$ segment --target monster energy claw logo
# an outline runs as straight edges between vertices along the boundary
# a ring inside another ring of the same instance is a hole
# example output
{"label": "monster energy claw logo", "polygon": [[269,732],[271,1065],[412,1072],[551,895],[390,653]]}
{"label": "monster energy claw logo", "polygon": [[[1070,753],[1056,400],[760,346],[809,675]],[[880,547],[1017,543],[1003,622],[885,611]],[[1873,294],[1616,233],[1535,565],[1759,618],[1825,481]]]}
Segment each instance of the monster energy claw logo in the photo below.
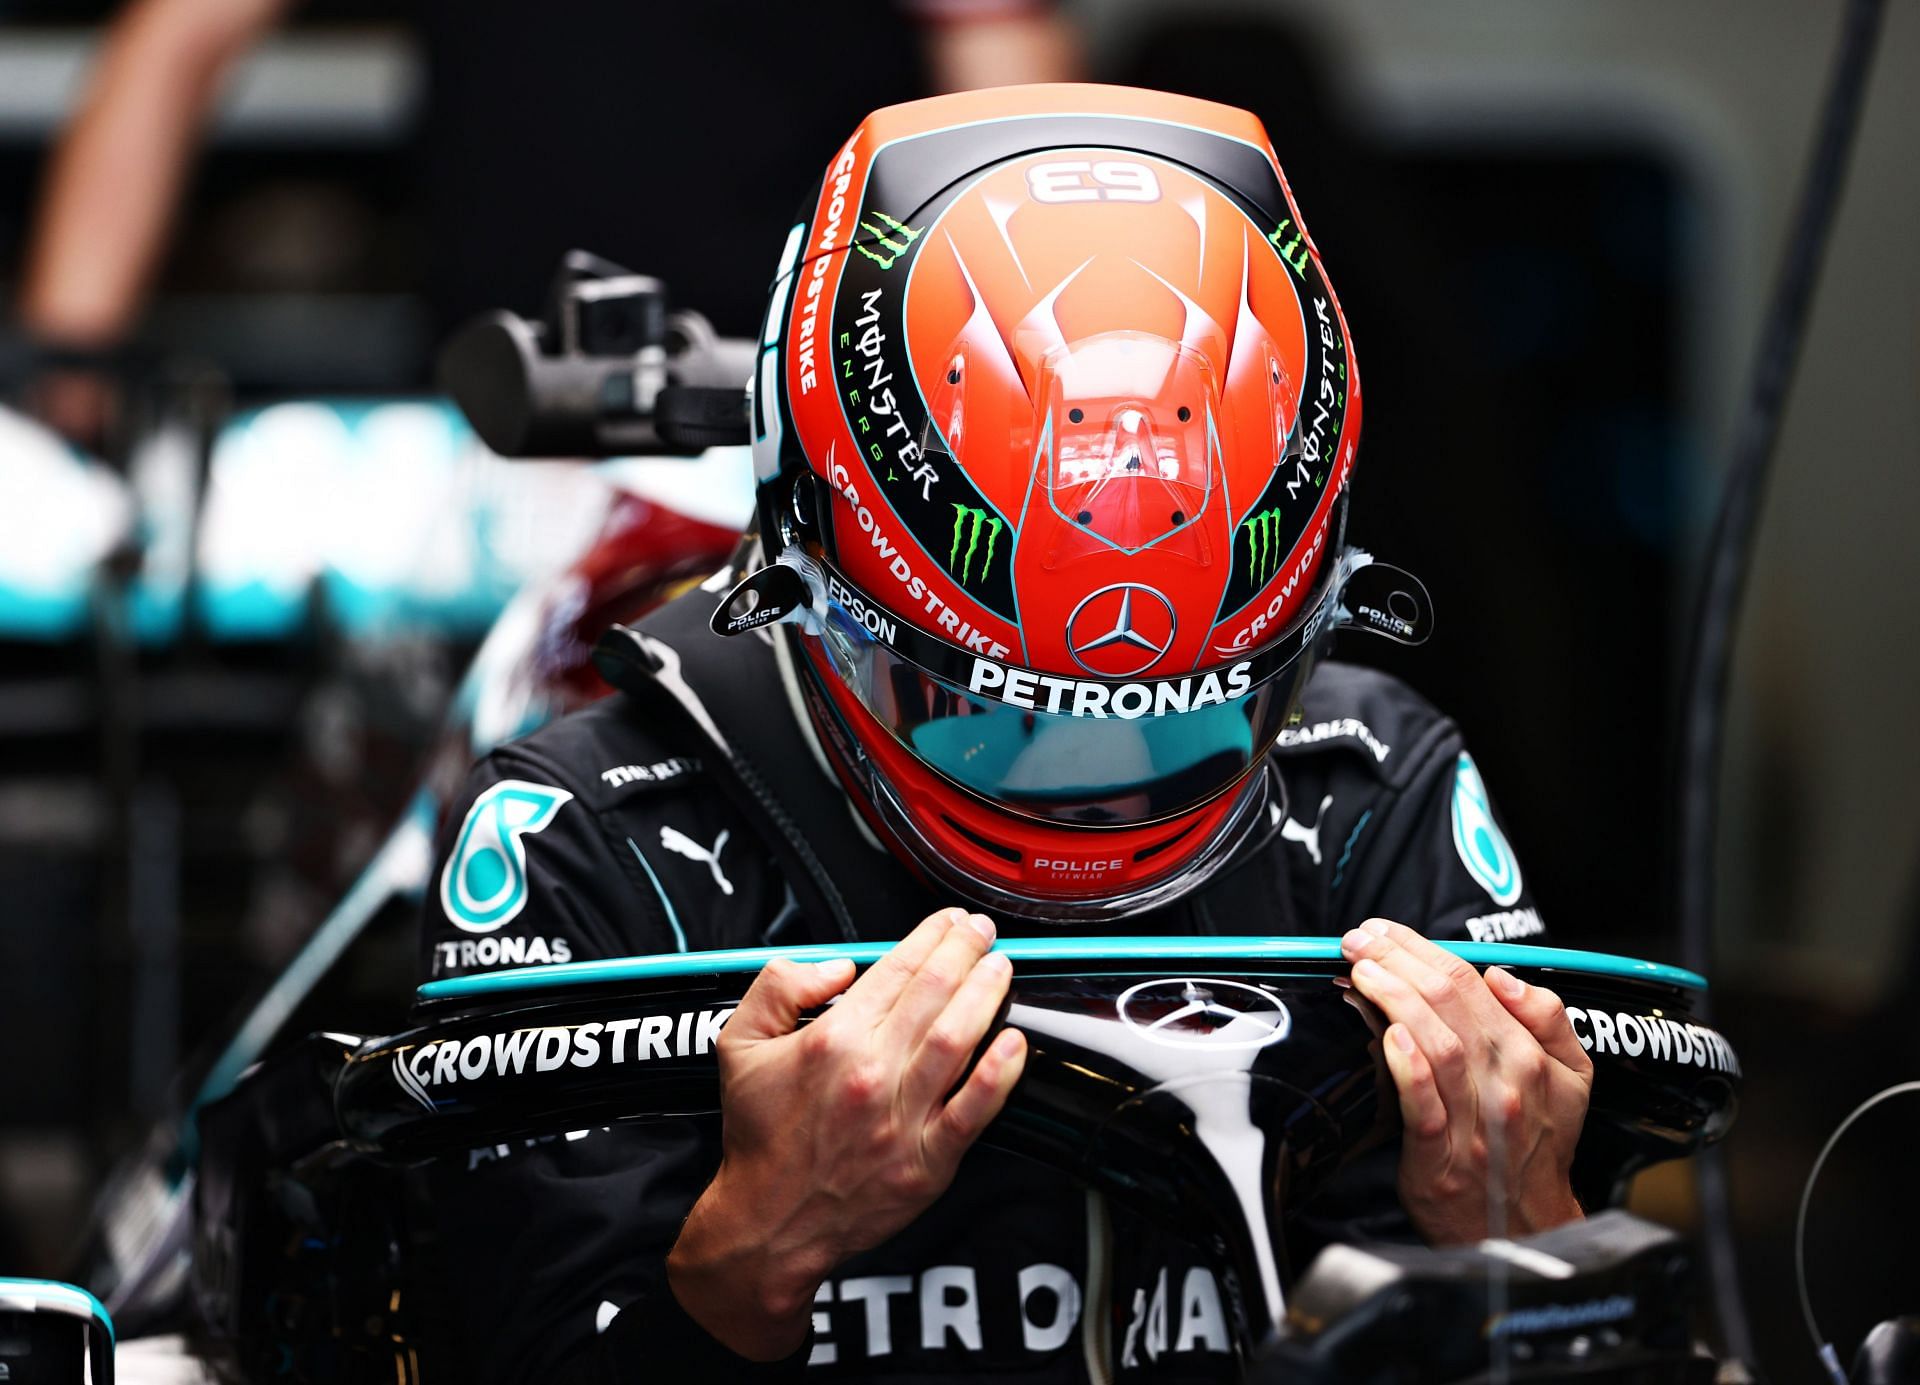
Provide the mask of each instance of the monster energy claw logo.
{"label": "monster energy claw logo", "polygon": [[[1284,262],[1299,276],[1304,276],[1307,268],[1308,255],[1303,243],[1303,232],[1292,223],[1292,218],[1284,218],[1267,238],[1276,248]],[[1289,228],[1293,228],[1289,237]]]}
{"label": "monster energy claw logo", "polygon": [[1280,554],[1279,550],[1281,511],[1277,506],[1249,516],[1241,525],[1248,535],[1249,553],[1249,581],[1257,588],[1274,575],[1277,570]]}
{"label": "monster energy claw logo", "polygon": [[861,221],[860,229],[873,237],[891,253],[880,254],[866,244],[856,240],[853,247],[878,264],[883,271],[891,268],[901,254],[905,253],[921,234],[921,230],[911,228],[887,214],[877,210],[873,214],[880,222],[885,223],[885,229],[869,221]]}
{"label": "monster energy claw logo", "polygon": [[[1002,527],[1002,520],[977,508],[955,502],[953,506],[955,513],[949,562],[950,572],[959,562],[958,575],[963,587],[971,578],[972,561],[979,547],[982,530],[986,531],[986,549],[979,576],[982,581],[986,580],[990,569],[998,534]],[[965,554],[960,553],[963,538],[966,544]]]}

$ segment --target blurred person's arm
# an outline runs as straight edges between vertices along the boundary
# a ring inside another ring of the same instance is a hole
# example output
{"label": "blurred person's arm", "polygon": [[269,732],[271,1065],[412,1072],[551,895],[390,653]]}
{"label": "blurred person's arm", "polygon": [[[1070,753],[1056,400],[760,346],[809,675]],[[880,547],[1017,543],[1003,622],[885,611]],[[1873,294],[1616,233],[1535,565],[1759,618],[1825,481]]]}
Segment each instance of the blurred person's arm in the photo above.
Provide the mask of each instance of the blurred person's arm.
{"label": "blurred person's arm", "polygon": [[227,73],[282,16],[294,0],[130,0],[110,28],[76,114],[53,156],[26,259],[20,301],[21,322],[33,334],[64,346],[112,346],[128,335],[166,241],[196,147]]}
{"label": "blurred person's arm", "polygon": [[929,77],[936,92],[951,92],[1005,85],[1084,80],[1085,53],[1078,28],[1051,3],[1022,0],[902,0],[908,12],[923,22],[923,43]]}

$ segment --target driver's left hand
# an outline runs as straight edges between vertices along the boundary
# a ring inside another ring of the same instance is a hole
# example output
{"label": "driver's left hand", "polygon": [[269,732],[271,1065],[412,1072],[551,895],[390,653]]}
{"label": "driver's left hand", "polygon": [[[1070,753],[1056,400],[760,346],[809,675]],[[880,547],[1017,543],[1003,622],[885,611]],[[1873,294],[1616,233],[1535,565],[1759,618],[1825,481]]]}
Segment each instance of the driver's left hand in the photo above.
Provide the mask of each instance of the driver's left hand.
{"label": "driver's left hand", "polygon": [[1495,1235],[1526,1235],[1581,1217],[1568,1174],[1587,1108],[1593,1069],[1557,995],[1493,966],[1485,973],[1402,924],[1373,918],[1341,940],[1355,987],[1391,1021],[1382,1045],[1399,1095],[1405,1133],[1399,1175],[1400,1196],[1420,1233],[1434,1245],[1459,1244]]}

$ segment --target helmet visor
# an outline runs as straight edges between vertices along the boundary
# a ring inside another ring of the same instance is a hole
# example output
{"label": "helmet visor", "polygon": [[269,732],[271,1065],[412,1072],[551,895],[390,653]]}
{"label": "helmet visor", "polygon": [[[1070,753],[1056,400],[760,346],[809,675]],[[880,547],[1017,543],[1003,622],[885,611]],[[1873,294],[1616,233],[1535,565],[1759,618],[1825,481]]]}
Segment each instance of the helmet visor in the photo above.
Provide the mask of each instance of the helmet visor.
{"label": "helmet visor", "polygon": [[1328,572],[1303,615],[1281,636],[1246,658],[1174,677],[1129,681],[1067,677],[971,655],[924,634],[867,597],[829,567],[804,643],[819,668],[841,682],[907,751],[953,784],[1001,808],[1049,822],[1089,826],[1129,826],[1157,821],[1203,804],[1241,780],[1261,759],[1291,714],[1320,645],[1331,632],[1343,564],[1328,564]]}

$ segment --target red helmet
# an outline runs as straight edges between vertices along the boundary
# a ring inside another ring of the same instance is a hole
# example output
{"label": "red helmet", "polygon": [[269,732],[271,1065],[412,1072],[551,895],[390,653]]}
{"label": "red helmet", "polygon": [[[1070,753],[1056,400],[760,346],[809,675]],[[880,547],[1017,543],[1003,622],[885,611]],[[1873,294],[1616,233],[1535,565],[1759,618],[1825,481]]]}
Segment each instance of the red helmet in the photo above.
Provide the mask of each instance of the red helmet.
{"label": "red helmet", "polygon": [[1155,92],[1083,84],[985,90],[881,109],[859,126],[828,168],[810,221],[792,228],[773,288],[753,397],[761,530],[775,583],[749,581],[716,618],[716,629],[786,620],[817,732],[870,824],[923,873],[999,910],[1060,921],[1120,916],[1173,897],[1280,814],[1268,755],[1341,611],[1343,498],[1360,428],[1360,388],[1344,320],[1259,121],[1238,109]]}

